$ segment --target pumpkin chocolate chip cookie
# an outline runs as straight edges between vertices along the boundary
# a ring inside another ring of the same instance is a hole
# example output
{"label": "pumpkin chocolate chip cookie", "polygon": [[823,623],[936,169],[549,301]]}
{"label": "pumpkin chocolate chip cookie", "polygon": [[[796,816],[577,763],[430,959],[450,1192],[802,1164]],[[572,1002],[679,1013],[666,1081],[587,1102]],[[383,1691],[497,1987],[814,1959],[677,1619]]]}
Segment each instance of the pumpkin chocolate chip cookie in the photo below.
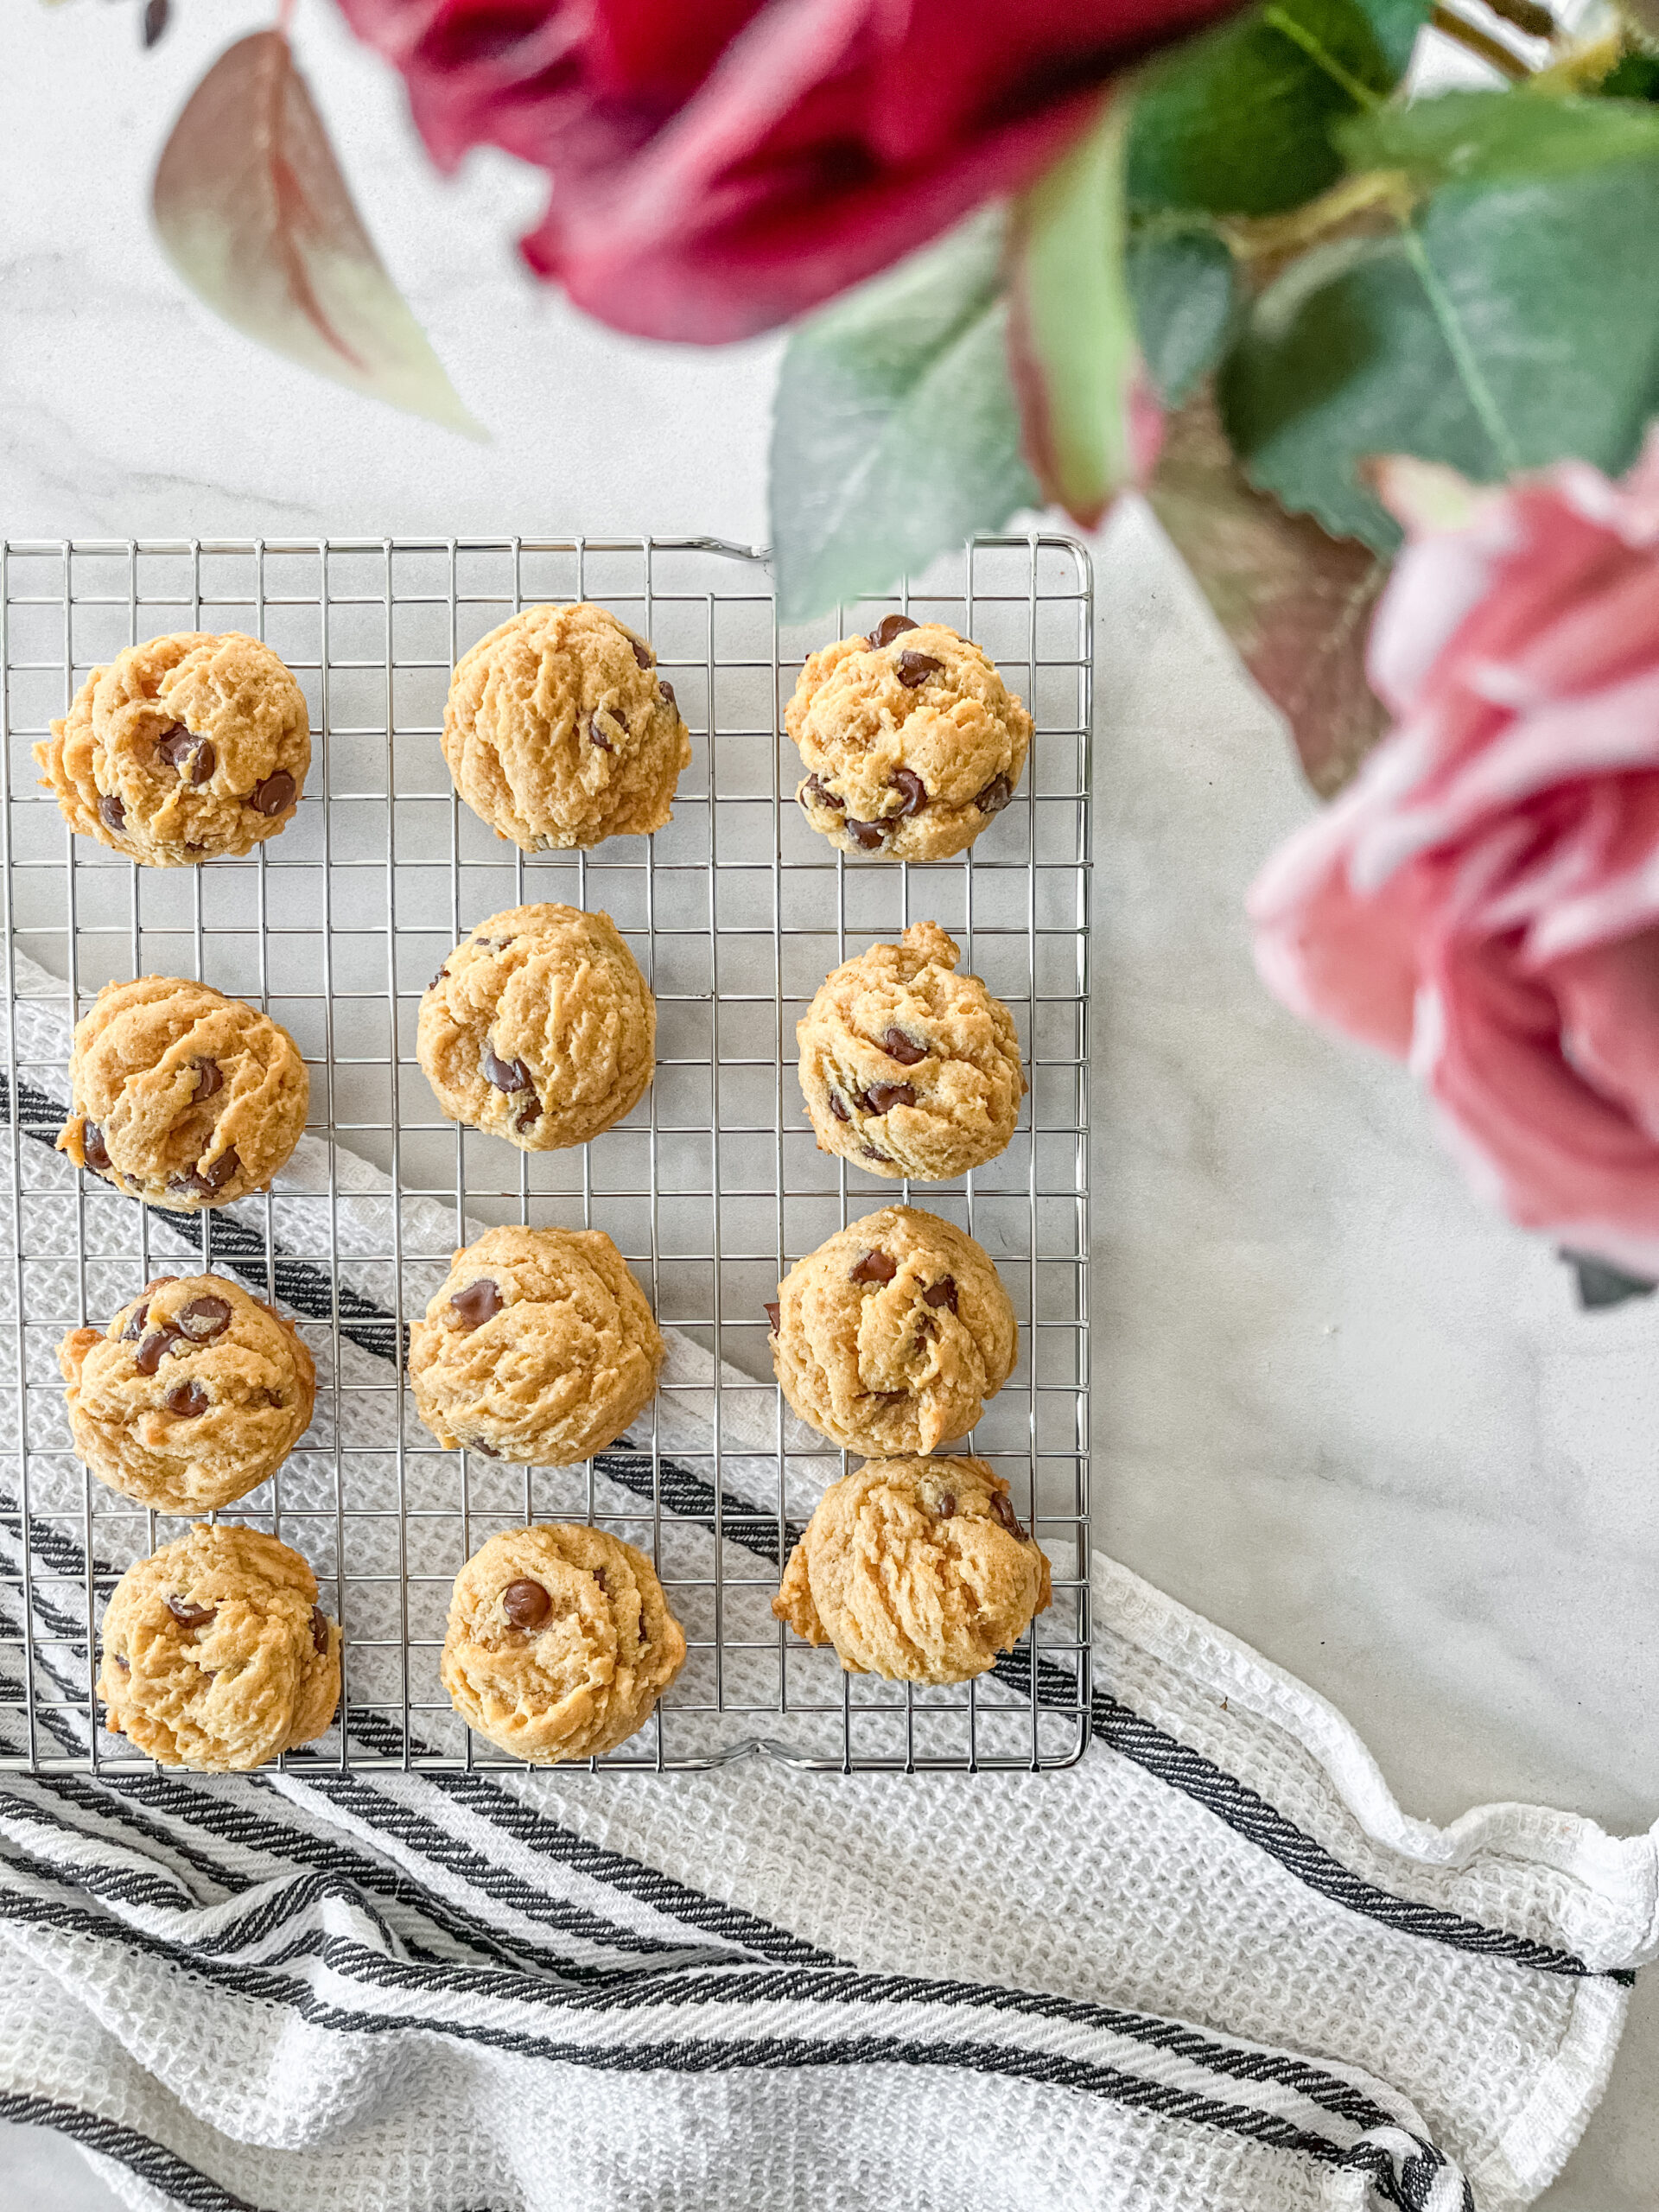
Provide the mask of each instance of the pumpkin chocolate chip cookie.
{"label": "pumpkin chocolate chip cookie", "polygon": [[421,1002],[416,1053],[445,1115],[531,1152],[586,1143],[632,1109],[651,1081],[654,1065],[655,1001],[638,965],[609,916],[550,902],[512,909],[479,924],[446,960]]}
{"label": "pumpkin chocolate chip cookie", "polygon": [[107,1706],[107,1726],[161,1763],[207,1772],[250,1770],[323,1733],[335,1712],[340,1692],[340,1630],[320,1610],[316,1579],[304,1559],[271,1535],[240,1526],[198,1524],[182,1537],[128,1567],[115,1588],[105,1617],[99,1693]]}
{"label": "pumpkin chocolate chip cookie", "polygon": [[810,1644],[831,1643],[847,1671],[933,1684],[961,1682],[983,1673],[1015,1644],[1052,1597],[1049,1561],[1012,1510],[1007,1483],[980,1459],[955,1456],[875,1459],[835,1482],[823,1497],[788,1563],[772,1611]]}
{"label": "pumpkin chocolate chip cookie", "polygon": [[960,949],[937,924],[925,921],[905,931],[900,944],[877,944],[835,970],[820,988],[797,1030],[802,1090],[821,1150],[848,1159],[868,1172],[892,1179],[948,1179],[982,1165],[1002,1153],[1012,1136],[1027,1087],[1013,1018],[977,978],[956,973]]}
{"label": "pumpkin chocolate chip cookie", "polygon": [[979,647],[948,627],[893,613],[866,636],[842,639],[808,657],[786,711],[785,725],[808,772],[796,795],[810,823],[841,850],[911,861],[937,861],[963,850],[1012,797],[1025,766],[1033,727],[1030,715]]}
{"label": "pumpkin chocolate chip cookie", "polygon": [[289,1321],[229,1279],[201,1275],[156,1278],[102,1331],[87,1327],[71,1332],[58,1349],[76,1452],[108,1485],[157,1510],[185,1516],[219,1509],[246,1495],[280,1466],[308,1427],[315,1395],[313,1357]]}
{"label": "pumpkin chocolate chip cookie", "polygon": [[71,1059],[72,1111],[57,1143],[78,1166],[91,1169],[123,1192],[175,1211],[222,1205],[266,1187],[289,1157],[304,1128],[308,1103],[308,1071],[291,1036],[265,1014],[200,982],[149,976],[106,986],[74,1030]]}
{"label": "pumpkin chocolate chip cookie", "polygon": [[796,1413],[838,1446],[878,1457],[929,1452],[968,1432],[1014,1370],[1019,1337],[1012,1306],[988,1254],[962,1230],[927,1212],[907,1207],[887,1207],[850,1225],[800,1261],[779,1285],[777,1304],[768,1307],[774,1369],[785,1395]]}
{"label": "pumpkin chocolate chip cookie", "polygon": [[184,632],[161,637],[127,649],[83,682],[66,717],[51,723],[51,735],[33,752],[69,826],[145,866],[172,867],[244,855],[283,830],[296,809],[310,760],[308,718],[303,694],[286,665],[261,641],[244,634]]}
{"label": "pumpkin chocolate chip cookie", "polygon": [[685,1660],[686,1643],[649,1559],[635,1547],[606,1532],[581,1525],[548,1524],[511,1529],[491,1538],[464,1566],[454,1584],[440,1673],[455,1710],[471,1727],[507,1752],[542,1764],[585,1758],[613,1750],[643,1726]]}
{"label": "pumpkin chocolate chip cookie", "polygon": [[442,747],[459,795],[483,821],[526,851],[591,847],[613,836],[650,835],[669,822],[677,779],[691,758],[690,741],[670,683],[659,678],[652,646],[601,606],[582,602],[530,607],[497,627],[464,655],[454,672],[445,713]]}
{"label": "pumpkin chocolate chip cookie", "polygon": [[465,1446],[490,1456],[538,1465],[574,1465],[615,1440],[651,1400],[665,1351],[650,1308],[613,1241],[601,1231],[496,1227],[454,1255],[452,1270],[411,1332],[410,1371],[418,1414],[442,1446]]}

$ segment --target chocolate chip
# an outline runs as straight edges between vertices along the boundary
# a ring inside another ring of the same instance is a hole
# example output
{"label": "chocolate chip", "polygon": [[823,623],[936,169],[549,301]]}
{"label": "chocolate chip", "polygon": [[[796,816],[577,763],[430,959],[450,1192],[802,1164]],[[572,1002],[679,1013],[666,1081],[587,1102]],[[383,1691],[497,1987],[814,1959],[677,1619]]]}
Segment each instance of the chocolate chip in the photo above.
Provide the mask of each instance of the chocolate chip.
{"label": "chocolate chip", "polygon": [[608,1595],[604,1569],[601,1567],[593,1570],[593,1575],[601,1592]]}
{"label": "chocolate chip", "polygon": [[121,1341],[137,1340],[143,1335],[149,1311],[149,1301],[147,1297],[136,1309],[121,1332]]}
{"label": "chocolate chip", "polygon": [[860,1146],[860,1155],[886,1164],[890,1164],[889,1156],[875,1147],[867,1144]]}
{"label": "chocolate chip", "polygon": [[515,1118],[515,1128],[521,1133],[528,1131],[541,1117],[543,1111],[543,1102],[532,1093],[529,1101],[519,1111]]}
{"label": "chocolate chip", "polygon": [[832,1116],[838,1121],[844,1123],[849,1121],[850,1114],[848,1106],[839,1094],[832,1090],[828,1094],[828,1104]]}
{"label": "chocolate chip", "polygon": [[919,813],[929,804],[929,795],[920,776],[907,767],[899,767],[889,779],[889,786],[901,791],[904,802],[892,818],[899,819]]}
{"label": "chocolate chip", "polygon": [[224,1077],[218,1063],[210,1058],[196,1063],[197,1081],[194,1098],[196,1103],[214,1095],[224,1087]]}
{"label": "chocolate chip", "polygon": [[610,738],[602,732],[599,714],[595,714],[589,718],[588,734],[590,742],[597,747],[608,753],[613,752],[614,748]]}
{"label": "chocolate chip", "polygon": [[192,1419],[199,1417],[207,1410],[210,1402],[207,1394],[199,1382],[193,1379],[177,1385],[167,1394],[164,1402],[167,1411],[181,1419]]}
{"label": "chocolate chip", "polygon": [[215,1196],[240,1172],[242,1164],[236,1148],[232,1146],[206,1167],[197,1167],[170,1178],[167,1188],[180,1198],[199,1197],[210,1198]]}
{"label": "chocolate chip", "polygon": [[874,1116],[880,1116],[896,1108],[912,1106],[916,1103],[917,1093],[908,1084],[876,1084],[869,1086],[864,1093],[864,1103],[867,1111]]}
{"label": "chocolate chip", "polygon": [[499,1460],[503,1455],[493,1447],[480,1440],[474,1440],[470,1443],[462,1439],[462,1448],[477,1452],[493,1460]]}
{"label": "chocolate chip", "polygon": [[990,1503],[991,1511],[1000,1524],[1008,1532],[1022,1541],[1026,1540],[1026,1532],[1018,1519],[1006,1495],[998,1491],[992,1497]]}
{"label": "chocolate chip", "polygon": [[533,1085],[532,1073],[520,1058],[503,1062],[486,1044],[482,1055],[481,1070],[486,1079],[494,1088],[510,1094],[531,1089]]}
{"label": "chocolate chip", "polygon": [[893,1281],[897,1272],[897,1263],[887,1253],[878,1249],[867,1251],[850,1270],[850,1279],[855,1282],[874,1284],[885,1284]]}
{"label": "chocolate chip", "polygon": [[958,1292],[955,1279],[947,1275],[938,1283],[929,1286],[924,1293],[924,1305],[936,1310],[947,1307],[954,1313],[958,1311]]}
{"label": "chocolate chip", "polygon": [[227,1301],[215,1295],[205,1295],[194,1300],[176,1317],[177,1326],[191,1341],[200,1344],[211,1342],[225,1332],[230,1323],[231,1308]]}
{"label": "chocolate chip", "polygon": [[781,1323],[780,1303],[774,1301],[767,1301],[765,1305],[765,1311],[768,1318],[770,1330],[774,1335],[779,1330]]}
{"label": "chocolate chip", "polygon": [[672,684],[665,679],[659,679],[658,687],[660,702],[671,707],[677,705],[676,696]]}
{"label": "chocolate chip", "polygon": [[1005,775],[998,775],[981,791],[974,802],[975,806],[983,813],[993,815],[1002,810],[1009,802],[1013,795],[1013,787]]}
{"label": "chocolate chip", "polygon": [[113,1655],[114,1663],[124,1673],[130,1673],[131,1668],[130,1659],[121,1655]]}
{"label": "chocolate chip", "polygon": [[810,793],[815,800],[836,810],[844,812],[846,803],[843,798],[825,787],[817,774],[809,777],[802,788],[802,798]]}
{"label": "chocolate chip", "polygon": [[283,812],[295,798],[297,788],[294,777],[287,771],[279,771],[256,785],[248,797],[248,803],[264,817],[272,817]]}
{"label": "chocolate chip", "polygon": [[85,1166],[97,1172],[106,1172],[111,1165],[101,1128],[89,1121],[84,1123],[82,1133],[82,1149]]}
{"label": "chocolate chip", "polygon": [[478,1279],[451,1297],[448,1302],[468,1328],[476,1328],[504,1308],[497,1283],[491,1278]]}
{"label": "chocolate chip", "polygon": [[181,1341],[181,1333],[169,1324],[161,1329],[149,1332],[140,1340],[135,1357],[135,1363],[141,1375],[155,1376],[163,1357]]}
{"label": "chocolate chip", "polygon": [[125,827],[125,810],[124,801],[118,796],[111,794],[101,797],[99,804],[99,817],[106,828],[118,833]]}
{"label": "chocolate chip", "polygon": [[446,964],[442,966],[434,976],[428,989],[435,989],[440,982],[448,976],[449,971]]}
{"label": "chocolate chip", "polygon": [[913,690],[920,687],[931,676],[943,670],[944,663],[935,657],[907,649],[899,653],[898,666],[899,681],[903,688]]}
{"label": "chocolate chip", "polygon": [[638,1619],[637,1627],[637,1641],[642,1644],[647,1641],[647,1630],[643,1605],[642,1605]]}
{"label": "chocolate chip", "polygon": [[631,638],[630,642],[636,662],[640,670],[648,671],[654,664],[654,656],[651,649],[637,639]]}
{"label": "chocolate chip", "polygon": [[879,822],[861,821],[849,817],[845,824],[859,846],[865,850],[874,850],[880,848],[884,836],[884,825]]}
{"label": "chocolate chip", "polygon": [[868,645],[872,651],[886,649],[902,633],[918,626],[913,619],[901,613],[893,613],[886,616],[868,635]]}
{"label": "chocolate chip", "polygon": [[210,1624],[216,1617],[217,1608],[200,1606],[181,1597],[169,1594],[165,1601],[169,1611],[177,1623],[185,1629],[194,1630]]}
{"label": "chocolate chip", "polygon": [[907,1389],[901,1389],[894,1390],[868,1394],[877,1402],[887,1403],[896,1403],[907,1400],[910,1395]]}
{"label": "chocolate chip", "polygon": [[897,1027],[890,1027],[886,1033],[883,1043],[887,1055],[906,1066],[913,1066],[927,1057],[928,1047],[914,1039]]}
{"label": "chocolate chip", "polygon": [[534,1580],[522,1579],[509,1584],[502,1593],[503,1611],[510,1624],[518,1628],[533,1629],[542,1625],[551,1611],[551,1599],[544,1586]]}
{"label": "chocolate chip", "polygon": [[938,1517],[951,1517],[956,1512],[957,1501],[955,1492],[947,1491],[940,1494],[936,1509]]}
{"label": "chocolate chip", "polygon": [[310,1615],[310,1624],[314,1650],[319,1656],[325,1654],[328,1649],[329,1637],[329,1622],[319,1606],[313,1605]]}
{"label": "chocolate chip", "polygon": [[158,744],[158,753],[190,785],[200,785],[211,777],[217,764],[216,751],[211,741],[188,730],[184,725],[175,722]]}

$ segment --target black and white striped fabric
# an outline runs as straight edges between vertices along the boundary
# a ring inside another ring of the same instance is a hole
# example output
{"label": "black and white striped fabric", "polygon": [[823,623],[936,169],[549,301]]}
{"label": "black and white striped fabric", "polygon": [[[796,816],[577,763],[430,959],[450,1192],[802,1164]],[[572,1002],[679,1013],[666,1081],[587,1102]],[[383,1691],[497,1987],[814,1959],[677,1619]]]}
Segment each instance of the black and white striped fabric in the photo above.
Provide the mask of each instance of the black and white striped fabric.
{"label": "black and white striped fabric", "polygon": [[[73,2135],[128,2202],[224,2212],[1313,2212],[1337,2207],[1502,2212],[1531,2201],[1560,2164],[1605,2084],[1635,1967],[1659,1948],[1659,1835],[1618,1842],[1573,1817],[1517,1807],[1486,1808],[1443,1832],[1402,1815],[1351,1729],[1306,1688],[1103,1558],[1096,1562],[1099,1681],[1090,1754],[1049,1777],[821,1777],[749,1761],[698,1775],[92,1777],[67,1772],[0,1777],[0,2114]],[[52,1614],[54,1578],[85,1573],[74,1535],[55,1522],[35,1527],[32,1601],[66,1668],[86,1664],[73,1617]],[[396,1324],[365,1277],[342,1331],[361,1359],[397,1359]],[[672,1465],[661,1484],[667,1510],[707,1529],[708,1485]],[[0,1670],[14,1679],[22,1577],[1,1586]],[[0,1489],[0,1546],[20,1569],[25,1537],[15,1490]],[[302,1312],[317,1288],[300,1259],[280,1263],[278,1293]],[[53,1121],[18,1088],[19,1128]],[[366,1169],[349,1179],[365,1205],[385,1203]],[[604,1474],[626,1491],[635,1469],[620,1452]]]}

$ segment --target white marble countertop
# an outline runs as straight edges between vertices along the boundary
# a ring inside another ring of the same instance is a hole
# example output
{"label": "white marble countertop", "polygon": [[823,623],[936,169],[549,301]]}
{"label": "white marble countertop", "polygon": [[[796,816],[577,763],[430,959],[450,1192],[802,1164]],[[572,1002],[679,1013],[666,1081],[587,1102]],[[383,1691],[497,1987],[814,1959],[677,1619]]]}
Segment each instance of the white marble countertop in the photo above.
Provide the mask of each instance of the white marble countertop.
{"label": "white marble countertop", "polygon": [[[1099,548],[1095,1252],[1097,1535],[1104,1548],[1309,1680],[1351,1714],[1408,1808],[1443,1821],[1487,1798],[1537,1799],[1634,1830],[1659,1815],[1658,1300],[1583,1316],[1553,1255],[1479,1210],[1439,1148],[1404,1073],[1298,1027],[1255,982],[1240,915],[1243,890],[1266,852],[1310,807],[1274,718],[1244,682],[1183,573],[1143,515],[1126,512]],[[372,232],[491,444],[477,447],[307,378],[218,325],[175,281],[145,227],[149,170],[172,112],[222,41],[270,20],[265,6],[185,4],[161,48],[141,57],[128,7],[10,10],[0,289],[0,531],[13,536],[618,530],[761,537],[773,342],[712,354],[615,339],[519,276],[510,242],[539,203],[537,180],[491,159],[443,184],[414,152],[397,87],[316,0],[300,11],[296,41]],[[1659,2156],[1659,1993],[1643,1982],[1611,2094],[1547,2205],[1551,2212],[1650,2212]],[[42,2138],[25,2161],[0,2148],[0,2208],[44,2202],[78,2212],[110,2200],[75,2191],[76,2153]]]}

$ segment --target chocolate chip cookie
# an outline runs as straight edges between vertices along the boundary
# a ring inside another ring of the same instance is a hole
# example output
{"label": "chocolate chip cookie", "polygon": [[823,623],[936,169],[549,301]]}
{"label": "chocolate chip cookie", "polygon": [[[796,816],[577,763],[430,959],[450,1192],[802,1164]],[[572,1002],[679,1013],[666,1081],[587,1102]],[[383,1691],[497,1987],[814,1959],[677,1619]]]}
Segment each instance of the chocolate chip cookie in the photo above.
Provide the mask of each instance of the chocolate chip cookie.
{"label": "chocolate chip cookie", "polygon": [[100,1480],[147,1506],[178,1516],[212,1511],[245,1496],[281,1466],[309,1425],[315,1399],[315,1364],[292,1324],[236,1283],[213,1274],[157,1277],[102,1331],[87,1327],[71,1332],[58,1348],[75,1450]]}
{"label": "chocolate chip cookie", "polygon": [[843,852],[917,861],[940,860],[963,850],[1012,797],[1024,768],[1032,735],[1032,718],[980,648],[947,626],[892,614],[866,636],[840,640],[807,658],[786,711],[785,725],[808,772],[796,795],[810,823]]}
{"label": "chocolate chip cookie", "polygon": [[924,921],[906,930],[899,944],[877,944],[835,970],[820,988],[797,1030],[802,1090],[821,1150],[843,1157],[871,1173],[893,1179],[947,1179],[984,1164],[1007,1148],[1027,1089],[1014,1021],[1007,1009],[977,978],[956,973],[960,949],[937,924]]}
{"label": "chocolate chip cookie", "polygon": [[824,1494],[789,1560],[772,1611],[805,1641],[833,1645],[846,1671],[932,1684],[959,1683],[983,1673],[1015,1644],[1052,1598],[1049,1561],[1013,1511],[1007,1482],[978,1458],[954,1456],[875,1459],[835,1482]]}
{"label": "chocolate chip cookie", "polygon": [[683,1662],[687,1646],[648,1557],[632,1545],[591,1527],[550,1523],[512,1529],[493,1536],[467,1562],[455,1581],[441,1662],[441,1677],[456,1711],[472,1728],[505,1751],[540,1764],[582,1758],[613,1750],[643,1726]]}
{"label": "chocolate chip cookie", "polygon": [[490,1456],[537,1465],[573,1465],[613,1442],[650,1402],[665,1350],[649,1306],[611,1239],[601,1231],[496,1227],[455,1255],[452,1269],[412,1331],[409,1368],[418,1414],[443,1446],[461,1445]]}
{"label": "chocolate chip cookie", "polygon": [[768,1307],[774,1369],[786,1400],[800,1416],[840,1446],[878,1457],[929,1452],[968,1432],[1014,1370],[1019,1337],[1012,1306],[988,1254],[963,1230],[928,1212],[907,1207],[887,1207],[847,1227],[798,1262],[779,1285],[777,1304]]}
{"label": "chocolate chip cookie", "polygon": [[287,666],[262,642],[241,632],[166,635],[127,649],[83,682],[66,717],[52,722],[50,738],[34,747],[35,757],[71,829],[148,866],[172,867],[244,855],[282,830],[296,812],[311,758],[308,719],[303,694]]}
{"label": "chocolate chip cookie", "polygon": [[550,1150],[588,1142],[633,1108],[649,1084],[654,1067],[655,1001],[637,963],[609,916],[550,902],[511,909],[480,924],[446,960],[421,1002],[416,1054],[445,1115],[530,1151]]}
{"label": "chocolate chip cookie", "polygon": [[270,1535],[239,1526],[197,1524],[183,1536],[126,1569],[111,1598],[102,1626],[103,1658],[98,1687],[111,1731],[126,1736],[135,1750],[165,1764],[209,1772],[250,1770],[322,1734],[333,1719],[340,1694],[340,1630],[319,1607],[316,1579],[303,1557]]}
{"label": "chocolate chip cookie", "polygon": [[124,1193],[177,1211],[222,1205],[266,1187],[289,1159],[304,1127],[308,1104],[308,1073],[292,1037],[262,1012],[198,982],[143,976],[130,982],[106,985],[74,1031],[71,1058],[72,1112],[58,1141],[59,1148]]}
{"label": "chocolate chip cookie", "polygon": [[455,667],[446,709],[442,746],[459,795],[483,821],[526,851],[591,847],[613,836],[650,835],[669,822],[677,779],[691,760],[690,738],[670,683],[659,677],[653,648],[601,606],[584,602],[533,607],[512,617],[475,645]]}

